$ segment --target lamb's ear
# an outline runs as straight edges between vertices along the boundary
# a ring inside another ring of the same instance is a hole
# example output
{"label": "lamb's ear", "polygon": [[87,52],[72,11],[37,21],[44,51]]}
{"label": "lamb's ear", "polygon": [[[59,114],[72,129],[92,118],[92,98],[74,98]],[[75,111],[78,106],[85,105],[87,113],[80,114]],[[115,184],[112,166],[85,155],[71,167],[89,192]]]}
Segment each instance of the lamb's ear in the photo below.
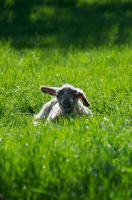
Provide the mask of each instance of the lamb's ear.
{"label": "lamb's ear", "polygon": [[87,99],[85,95],[82,90],[78,89],[78,96],[82,101],[84,106],[85,105],[87,107],[91,106],[90,105],[90,104]]}
{"label": "lamb's ear", "polygon": [[54,87],[42,86],[40,88],[43,93],[48,94],[54,96],[56,96],[56,92],[58,88]]}

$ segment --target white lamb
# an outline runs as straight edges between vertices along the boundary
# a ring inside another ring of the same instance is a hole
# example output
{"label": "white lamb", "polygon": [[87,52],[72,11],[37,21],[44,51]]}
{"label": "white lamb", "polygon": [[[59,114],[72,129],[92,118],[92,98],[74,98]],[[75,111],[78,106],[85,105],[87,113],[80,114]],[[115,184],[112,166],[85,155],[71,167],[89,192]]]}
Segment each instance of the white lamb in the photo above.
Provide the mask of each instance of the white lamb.
{"label": "white lamb", "polygon": [[[91,106],[90,105],[84,93],[81,89],[77,88],[74,87],[68,84],[66,84],[59,88],[55,87],[53,87],[41,86],[40,88],[43,93],[51,95],[56,97],[55,98],[46,103],[38,114],[34,116],[34,122],[36,125],[36,120],[46,118],[44,119],[50,120],[54,122],[56,122],[58,118],[62,116],[65,117],[69,115],[71,116],[82,115],[92,115],[92,113],[87,107]],[[82,104],[80,100],[82,100],[83,103]]]}

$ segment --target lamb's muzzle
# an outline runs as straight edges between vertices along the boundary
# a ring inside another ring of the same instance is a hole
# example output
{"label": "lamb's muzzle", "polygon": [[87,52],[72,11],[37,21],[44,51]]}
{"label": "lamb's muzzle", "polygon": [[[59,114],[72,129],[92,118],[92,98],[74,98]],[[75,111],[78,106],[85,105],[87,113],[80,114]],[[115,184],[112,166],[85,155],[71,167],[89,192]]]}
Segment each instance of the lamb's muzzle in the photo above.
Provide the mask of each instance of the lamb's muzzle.
{"label": "lamb's muzzle", "polygon": [[[41,86],[41,91],[45,93],[50,95],[55,96],[55,98],[45,104],[41,110],[36,116],[35,114],[34,120],[41,119],[46,118],[44,119],[55,121],[61,116],[65,116],[69,115],[73,116],[80,115],[92,115],[92,112],[86,107],[90,106],[90,104],[87,99],[83,91],[68,84],[66,84],[59,88],[53,87]],[[83,104],[81,102],[82,100]]]}

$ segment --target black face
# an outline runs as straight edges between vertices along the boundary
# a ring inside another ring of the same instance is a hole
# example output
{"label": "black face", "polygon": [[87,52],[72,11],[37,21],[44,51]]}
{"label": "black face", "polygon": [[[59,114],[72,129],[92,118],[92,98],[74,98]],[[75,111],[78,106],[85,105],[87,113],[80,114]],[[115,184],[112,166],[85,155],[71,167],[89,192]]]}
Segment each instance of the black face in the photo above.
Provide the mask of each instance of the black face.
{"label": "black face", "polygon": [[72,112],[74,109],[76,105],[78,100],[78,96],[77,91],[69,88],[66,89],[66,88],[62,89],[61,89],[57,91],[56,96],[58,100],[60,107],[63,113],[67,114]]}

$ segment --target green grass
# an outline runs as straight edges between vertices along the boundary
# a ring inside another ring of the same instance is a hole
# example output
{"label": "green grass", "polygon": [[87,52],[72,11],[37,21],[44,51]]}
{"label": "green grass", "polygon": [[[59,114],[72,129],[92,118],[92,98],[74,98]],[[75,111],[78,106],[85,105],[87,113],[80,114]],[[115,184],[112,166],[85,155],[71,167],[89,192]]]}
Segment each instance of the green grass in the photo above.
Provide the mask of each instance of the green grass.
{"label": "green grass", "polygon": [[[130,1],[122,1],[114,3],[106,1],[80,1],[52,1],[36,1],[28,2],[19,0],[17,3],[13,1],[3,1],[5,12],[0,18],[0,22],[3,28],[0,32],[1,41],[0,44],[0,106],[0,176],[0,192],[6,200],[22,199],[31,200],[53,200],[51,199],[64,200],[80,199],[89,200],[106,200],[110,199],[117,200],[132,200],[132,114],[132,37],[131,26],[132,14]],[[57,124],[46,124],[43,120],[37,128],[33,126],[33,115],[39,111],[44,103],[48,101],[50,97],[42,94],[39,89],[40,85],[60,86],[66,83],[69,83],[84,90],[85,94],[92,105],[90,109],[94,114],[92,118],[85,117],[64,119]]]}

